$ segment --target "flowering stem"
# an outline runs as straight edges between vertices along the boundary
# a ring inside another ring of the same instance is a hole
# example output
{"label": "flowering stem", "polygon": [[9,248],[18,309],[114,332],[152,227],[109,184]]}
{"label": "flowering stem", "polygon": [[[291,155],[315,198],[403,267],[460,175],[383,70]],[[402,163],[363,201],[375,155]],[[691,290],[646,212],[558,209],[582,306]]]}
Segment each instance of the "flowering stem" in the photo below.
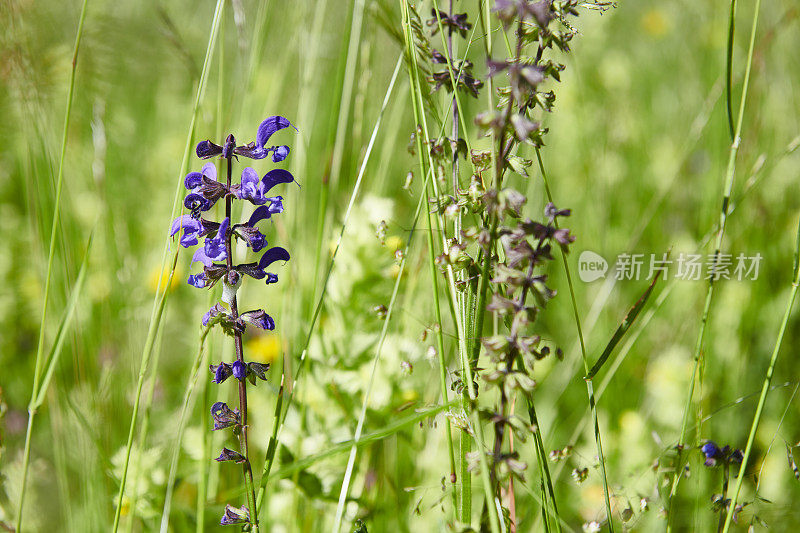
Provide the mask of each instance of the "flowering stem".
{"label": "flowering stem", "polygon": [[[245,490],[254,533],[258,531],[258,518],[251,464],[249,460],[247,436],[247,395],[245,379],[237,379],[238,383],[239,403],[239,408],[241,419],[241,430],[238,434],[240,446],[240,452],[245,459],[242,464],[245,483]],[[242,332],[236,327],[234,333],[235,353],[237,361],[243,364]],[[232,232],[225,235],[226,257],[228,272],[232,272]],[[232,155],[226,158],[227,176],[227,187],[230,191],[232,183]],[[232,319],[235,323],[239,317],[237,299],[235,293],[230,302]],[[230,221],[232,206],[232,196],[228,195],[226,199],[226,216]]]}

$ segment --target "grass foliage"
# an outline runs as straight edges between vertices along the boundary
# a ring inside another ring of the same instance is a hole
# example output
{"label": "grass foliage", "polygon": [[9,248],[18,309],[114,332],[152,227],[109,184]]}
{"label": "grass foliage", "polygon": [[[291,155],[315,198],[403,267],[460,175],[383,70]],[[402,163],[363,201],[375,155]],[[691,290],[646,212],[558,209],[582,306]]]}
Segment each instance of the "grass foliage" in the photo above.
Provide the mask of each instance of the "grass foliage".
{"label": "grass foliage", "polygon": [[[277,321],[274,333],[245,335],[246,358],[272,364],[268,382],[249,393],[249,437],[262,531],[573,531],[588,530],[693,531],[800,528],[798,373],[794,355],[800,345],[800,318],[794,304],[798,287],[800,98],[800,11],[794,1],[710,3],[681,0],[580,4],[569,52],[554,55],[567,68],[544,88],[557,94],[553,112],[536,117],[549,130],[542,145],[521,144],[508,171],[490,165],[485,172],[528,197],[521,214],[538,221],[549,200],[573,213],[564,223],[577,240],[545,266],[549,286],[559,292],[536,321],[533,333],[565,353],[535,362],[533,394],[501,395],[483,379],[491,363],[477,337],[503,333],[503,320],[481,312],[497,289],[486,261],[467,273],[440,259],[448,240],[486,215],[446,218],[431,201],[452,187],[453,167],[440,168],[424,143],[445,137],[464,137],[468,151],[494,150],[497,134],[480,134],[474,117],[503,103],[496,91],[506,76],[487,78],[486,57],[514,57],[515,28],[503,30],[487,1],[453,1],[474,25],[446,51],[456,65],[468,58],[483,85],[479,97],[431,89],[429,49],[448,49],[443,19],[430,11],[450,9],[446,0],[366,0],[109,2],[5,0],[0,8],[0,112],[4,118],[0,136],[0,360],[0,526],[21,531],[215,531],[226,501],[246,501],[240,474],[211,460],[222,446],[205,406],[234,399],[233,389],[208,384],[207,363],[232,358],[232,347],[219,332],[201,328],[199,318],[213,299],[185,284],[191,257],[166,235],[180,207],[183,175],[199,168],[191,148],[200,139],[251,138],[263,117],[280,113],[300,130],[275,134],[293,147],[287,165],[300,185],[285,188],[285,211],[266,236],[292,251],[275,288],[255,284],[239,295],[245,307],[264,307]],[[619,253],[712,255],[716,252],[763,256],[756,280],[684,281],[666,275],[659,279],[614,280],[613,263]],[[515,415],[535,431],[526,441],[500,432],[499,449],[517,452],[525,474],[509,484],[491,462],[498,429],[481,414],[488,408]],[[743,450],[745,467],[706,467],[699,447],[709,440]],[[606,280],[581,282],[577,257],[588,249],[610,261]],[[461,187],[468,189],[475,162],[466,157],[454,170]],[[444,86],[465,73],[445,68]]]}

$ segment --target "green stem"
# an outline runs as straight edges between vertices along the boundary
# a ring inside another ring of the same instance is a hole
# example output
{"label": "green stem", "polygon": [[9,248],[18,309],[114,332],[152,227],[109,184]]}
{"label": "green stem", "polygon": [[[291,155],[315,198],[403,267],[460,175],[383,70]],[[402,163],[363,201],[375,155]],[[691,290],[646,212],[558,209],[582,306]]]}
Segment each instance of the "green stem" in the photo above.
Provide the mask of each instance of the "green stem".
{"label": "green stem", "polygon": [[791,290],[786,308],[764,380],[759,400],[750,430],[746,447],[736,480],[728,514],[724,526],[723,533],[727,533],[730,527],[731,521],[735,511],[747,465],[751,454],[756,434],[763,411],[773,375],[777,359],[783,340],[800,284],[800,222],[798,228],[796,247],[794,258],[794,273]]}
{"label": "green stem", "polygon": [[[735,134],[729,152],[719,224],[716,240],[714,257],[715,261],[720,254],[729,211],[729,205],[735,174],[735,164],[741,140],[741,132],[749,85],[757,26],[761,0],[756,0],[754,12],[741,98],[739,108]],[[714,277],[710,276],[699,332],[693,356],[694,364],[689,387],[685,404],[677,450],[676,466],[667,503],[667,532],[671,531],[672,502],[676,494],[682,471],[682,453],[688,430],[689,413],[691,409],[696,381],[700,365],[701,353],[715,286]]]}
{"label": "green stem", "polygon": [[[114,533],[118,531],[120,522],[122,505],[129,467],[130,456],[140,404],[143,385],[145,380],[155,340],[177,263],[178,249],[176,248],[171,255],[169,265],[170,269],[165,288],[162,293],[160,283],[156,293],[150,322],[140,362],[140,367],[131,419],[126,446],[126,452],[117,500],[113,529]],[[174,219],[179,203],[180,193],[183,186],[183,180],[188,164],[196,122],[209,71],[220,20],[225,0],[217,0],[204,62],[193,107],[192,115],[179,176],[177,181],[170,220]],[[169,247],[169,239],[166,244],[162,258],[161,274],[159,279],[163,279],[163,273],[168,264],[167,260]]]}
{"label": "green stem", "polygon": [[32,428],[37,408],[31,408],[35,398],[39,392],[39,384],[44,363],[44,343],[48,305],[55,250],[57,231],[60,219],[61,198],[63,186],[64,167],[67,139],[71,115],[77,64],[77,58],[80,45],[87,8],[88,0],[83,0],[72,57],[70,77],[62,136],[62,140],[56,184],[56,194],[49,243],[47,270],[43,296],[42,311],[37,346],[37,351],[34,366],[34,375],[23,454],[23,463],[20,483],[19,498],[17,505],[16,531],[22,533],[23,515],[31,448]]}

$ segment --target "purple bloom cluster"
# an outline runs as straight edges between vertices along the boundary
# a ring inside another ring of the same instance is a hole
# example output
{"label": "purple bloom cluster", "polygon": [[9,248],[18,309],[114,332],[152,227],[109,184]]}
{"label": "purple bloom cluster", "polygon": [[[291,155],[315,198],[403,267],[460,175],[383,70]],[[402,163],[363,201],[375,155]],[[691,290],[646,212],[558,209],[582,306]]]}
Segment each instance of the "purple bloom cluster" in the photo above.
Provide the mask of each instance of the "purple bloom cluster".
{"label": "purple bloom cluster", "polygon": [[[265,330],[274,330],[276,321],[262,309],[239,312],[236,294],[245,275],[272,284],[278,281],[277,275],[265,271],[273,262],[290,260],[289,252],[281,247],[266,248],[269,244],[257,225],[284,211],[283,197],[269,195],[274,186],[294,182],[292,174],[282,169],[274,169],[261,176],[251,167],[244,168],[238,184],[232,184],[232,162],[240,156],[260,160],[271,154],[273,163],[283,161],[289,154],[289,146],[267,146],[269,140],[276,131],[292,126],[285,117],[273,116],[261,122],[254,142],[237,146],[234,136],[229,135],[222,146],[205,139],[196,146],[196,155],[203,160],[218,156],[225,161],[227,170],[224,182],[218,179],[215,163],[207,162],[199,172],[190,172],[183,181],[187,192],[183,205],[191,212],[175,219],[171,224],[170,237],[182,232],[178,241],[185,248],[197,246],[191,261],[201,263],[204,270],[188,277],[188,284],[198,288],[211,288],[222,279],[223,287],[221,299],[202,316],[202,325],[208,327],[221,326],[224,332],[235,338],[236,360],[231,363],[222,362],[210,366],[213,383],[221,384],[232,376],[239,382],[240,409],[233,409],[224,402],[216,402],[211,409],[215,430],[230,428],[239,436],[241,447],[240,453],[225,447],[216,461],[231,461],[244,465],[250,505],[255,505],[252,476],[247,450],[246,382],[255,385],[258,379],[266,381],[269,365],[244,361],[241,337],[247,324]],[[256,513],[246,506],[238,508],[227,505],[221,525],[257,524]],[[242,240],[253,253],[262,253],[255,262],[234,264],[232,242],[234,238]],[[232,223],[231,206],[233,200],[247,201],[257,207],[248,219],[240,223]],[[225,200],[226,216],[220,223],[201,217],[221,199]]]}
{"label": "purple bloom cluster", "polygon": [[741,450],[737,449],[733,449],[727,445],[721,448],[713,441],[709,441],[699,448],[705,457],[704,465],[708,467],[713,467],[719,464],[729,465],[732,464],[741,464],[743,457]]}

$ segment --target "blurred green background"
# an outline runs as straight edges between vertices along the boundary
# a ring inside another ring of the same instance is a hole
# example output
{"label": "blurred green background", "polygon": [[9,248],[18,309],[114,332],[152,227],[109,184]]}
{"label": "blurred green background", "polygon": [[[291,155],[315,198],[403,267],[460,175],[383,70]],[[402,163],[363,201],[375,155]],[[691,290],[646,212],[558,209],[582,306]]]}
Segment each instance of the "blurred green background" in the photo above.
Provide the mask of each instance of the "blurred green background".
{"label": "blurred green background", "polygon": [[[58,368],[34,427],[25,520],[30,531],[107,531],[111,525],[135,388],[184,149],[215,3],[207,1],[141,2],[90,0],[78,62],[45,341],[47,354],[94,228],[86,281]],[[556,204],[574,211],[568,223],[577,240],[569,257],[574,270],[581,250],[592,250],[612,262],[618,253],[712,253],[707,241],[718,220],[729,143],[724,91],[728,3],[644,0],[623,2],[604,13],[583,8],[552,116],[543,154]],[[286,2],[227,2],[208,84],[198,115],[195,138],[251,140],[262,118],[281,113],[300,129],[278,134],[293,150],[285,165],[300,182],[282,189],[286,208],[267,236],[293,254],[276,286],[246,285],[245,306],[264,306],[277,319],[275,334],[247,336],[246,351],[255,359],[272,362],[271,382],[250,393],[254,456],[263,458],[282,369],[295,369],[364,153],[401,50],[399,5],[390,1],[366,1],[359,26],[360,1],[330,0]],[[702,424],[695,438],[743,448],[790,286],[800,195],[798,180],[800,37],[797,3],[785,0],[763,5],[755,45],[753,70],[724,251],[764,256],[757,280],[718,284],[704,350],[703,381],[696,393]],[[80,2],[5,0],[0,7],[0,236],[0,358],[1,362],[0,522],[13,524],[42,306],[64,112]],[[421,181],[408,147],[413,125],[406,69],[400,68],[338,256],[292,409],[281,437],[280,468],[352,437],[370,375],[375,346],[383,322],[373,308],[388,303],[398,270],[394,252],[408,242]],[[672,446],[677,442],[706,283],[668,280],[660,284],[646,311],[598,378],[599,412],[616,521],[629,506],[634,514],[623,526],[646,531],[663,529],[663,482]],[[123,515],[123,528],[147,532],[158,529],[180,407],[198,344],[199,319],[210,303],[206,294],[185,284],[191,254],[182,250],[145,388],[147,431],[138,433]],[[537,324],[541,334],[564,348],[565,361],[547,360],[536,369],[536,403],[547,450],[576,444],[572,457],[552,467],[561,515],[574,530],[605,514],[577,341],[562,268],[552,268],[550,284],[561,292]],[[441,479],[448,474],[441,416],[406,427],[360,449],[346,519],[362,518],[370,531],[442,531],[449,516]],[[437,362],[428,356],[434,320],[424,238],[414,240],[370,400],[364,433],[377,431],[439,401]],[[800,485],[787,462],[786,446],[800,442],[797,400],[799,323],[795,315],[789,323],[745,486],[741,528],[758,518],[781,532],[800,526]],[[206,528],[214,531],[225,502],[238,500],[239,471],[211,463],[225,437],[210,433],[205,400],[227,399],[233,388],[205,386],[208,376],[200,373],[198,397],[182,444],[170,529],[195,530],[198,481],[208,474]],[[263,519],[273,531],[317,531],[331,525],[347,453],[336,453],[285,479],[271,479]],[[596,358],[648,281],[578,281],[575,287],[591,361]],[[716,523],[710,497],[720,491],[721,471],[703,467],[699,452],[692,452],[691,476],[681,484],[674,523],[679,530],[710,530]],[[538,473],[523,443],[521,457],[530,464],[527,488],[518,488],[520,531],[533,530],[538,514]],[[734,57],[734,111],[737,107],[754,1],[739,2]],[[513,185],[528,193],[527,216],[538,218],[546,201],[538,175],[515,177]],[[216,332],[207,343],[211,361],[225,358],[232,348]],[[470,50],[478,74],[486,76],[480,29]],[[486,101],[463,98],[469,117],[481,111]],[[477,2],[460,1],[456,8],[477,18]],[[590,477],[579,485],[568,472],[586,466]],[[382,219],[388,228],[384,244],[375,235]],[[444,92],[434,95],[440,109],[448,105]],[[403,188],[410,169],[418,174],[410,187]],[[469,132],[475,147],[488,142]],[[457,367],[452,345],[447,357]]]}

